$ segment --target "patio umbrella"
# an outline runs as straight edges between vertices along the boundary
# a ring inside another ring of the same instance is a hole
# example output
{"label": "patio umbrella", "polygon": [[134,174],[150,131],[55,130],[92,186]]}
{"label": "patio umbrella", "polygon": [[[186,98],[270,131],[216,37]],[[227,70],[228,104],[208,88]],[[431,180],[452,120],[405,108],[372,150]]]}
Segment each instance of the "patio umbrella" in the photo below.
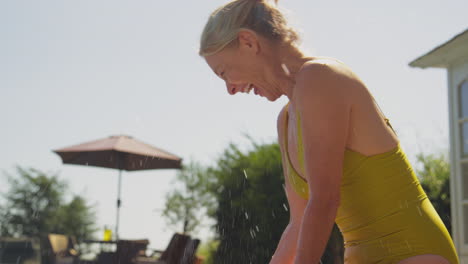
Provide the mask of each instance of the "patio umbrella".
{"label": "patio umbrella", "polygon": [[56,150],[53,151],[60,156],[64,164],[71,164],[111,168],[119,170],[117,206],[116,227],[116,237],[118,240],[119,219],[121,200],[121,178],[122,170],[130,171],[158,169],[180,169],[182,159],[173,154],[137,140],[129,136],[112,136]]}

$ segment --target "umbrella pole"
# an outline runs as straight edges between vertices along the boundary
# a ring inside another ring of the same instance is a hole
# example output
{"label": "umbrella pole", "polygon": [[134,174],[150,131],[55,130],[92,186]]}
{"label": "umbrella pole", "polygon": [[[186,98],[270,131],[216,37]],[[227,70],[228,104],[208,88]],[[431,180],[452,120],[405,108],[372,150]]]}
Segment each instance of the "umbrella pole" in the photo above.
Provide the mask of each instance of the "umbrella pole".
{"label": "umbrella pole", "polygon": [[115,236],[116,240],[119,240],[119,219],[120,215],[121,197],[121,177],[122,171],[123,170],[119,169],[118,190],[117,207],[116,224]]}

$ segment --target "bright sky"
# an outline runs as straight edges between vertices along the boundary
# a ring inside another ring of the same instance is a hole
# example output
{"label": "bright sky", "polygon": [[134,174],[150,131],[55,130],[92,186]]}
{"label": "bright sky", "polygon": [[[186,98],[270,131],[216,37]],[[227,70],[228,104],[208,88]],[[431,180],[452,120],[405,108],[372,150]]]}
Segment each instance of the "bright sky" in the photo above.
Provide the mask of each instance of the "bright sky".
{"label": "bright sky", "polygon": [[[15,164],[51,172],[60,171],[60,177],[68,182],[72,192],[84,195],[96,207],[99,227],[115,225],[115,204],[117,189],[117,171],[91,167],[64,165],[51,150],[117,134],[126,134],[181,156],[187,161],[193,159],[210,165],[230,142],[238,143],[243,147],[249,147],[245,133],[260,141],[270,142],[276,139],[276,115],[286,102],[284,98],[272,103],[253,95],[228,96],[221,80],[217,78],[197,54],[200,33],[210,12],[225,1],[90,0],[71,1],[51,0],[0,0],[0,169],[13,173]],[[288,10],[288,15],[303,37],[303,48],[311,55],[336,57],[350,66],[365,82],[398,133],[403,148],[412,162],[419,151],[432,152],[448,149],[448,135],[446,71],[438,69],[415,69],[408,66],[409,62],[466,29],[468,4],[467,0],[412,0],[377,1],[369,0],[340,1],[282,0],[280,6]],[[127,239],[149,238],[152,248],[164,249],[174,231],[166,228],[159,211],[163,208],[165,193],[173,189],[174,170],[123,173],[123,180],[120,236]],[[0,176],[0,191],[5,193],[5,178]],[[209,233],[201,231],[199,236],[205,240]]]}

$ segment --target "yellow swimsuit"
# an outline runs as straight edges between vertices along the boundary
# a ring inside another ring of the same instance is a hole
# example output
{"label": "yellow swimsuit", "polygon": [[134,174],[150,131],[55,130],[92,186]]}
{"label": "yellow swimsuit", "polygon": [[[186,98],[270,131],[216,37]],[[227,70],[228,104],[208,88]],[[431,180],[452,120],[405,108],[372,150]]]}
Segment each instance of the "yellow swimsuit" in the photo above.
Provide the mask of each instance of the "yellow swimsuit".
{"label": "yellow swimsuit", "polygon": [[[443,256],[453,264],[459,264],[457,254],[451,238],[445,226],[423,190],[407,158],[399,143],[395,148],[385,153],[369,156],[347,149],[345,153],[341,189],[341,200],[335,221],[342,233],[345,243],[345,264],[392,264],[413,256],[425,254],[434,254]],[[299,175],[304,175],[304,158],[300,117],[297,113],[297,145],[300,174],[292,166],[286,150],[286,159],[287,179],[299,195],[305,199],[309,197],[307,181]],[[287,151],[288,109],[286,105],[286,136],[284,140]],[[391,127],[387,118],[386,123]]]}

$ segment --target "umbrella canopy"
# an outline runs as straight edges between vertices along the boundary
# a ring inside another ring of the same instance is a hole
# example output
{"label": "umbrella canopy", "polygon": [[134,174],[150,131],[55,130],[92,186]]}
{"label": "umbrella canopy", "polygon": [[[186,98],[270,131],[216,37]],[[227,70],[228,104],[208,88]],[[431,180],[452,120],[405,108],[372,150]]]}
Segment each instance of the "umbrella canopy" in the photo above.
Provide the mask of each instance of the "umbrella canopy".
{"label": "umbrella canopy", "polygon": [[137,140],[129,136],[112,136],[110,137],[88,142],[56,150],[53,151],[61,157],[64,164],[84,165],[111,168],[128,171],[158,169],[181,168],[181,158],[175,155]]}
{"label": "umbrella canopy", "polygon": [[168,152],[139,141],[129,136],[113,136],[68,147],[53,151],[61,157],[64,164],[69,164],[93,166],[117,169],[119,170],[116,225],[116,238],[118,241],[119,220],[121,201],[121,170],[129,171],[159,169],[180,169],[182,159]]}

